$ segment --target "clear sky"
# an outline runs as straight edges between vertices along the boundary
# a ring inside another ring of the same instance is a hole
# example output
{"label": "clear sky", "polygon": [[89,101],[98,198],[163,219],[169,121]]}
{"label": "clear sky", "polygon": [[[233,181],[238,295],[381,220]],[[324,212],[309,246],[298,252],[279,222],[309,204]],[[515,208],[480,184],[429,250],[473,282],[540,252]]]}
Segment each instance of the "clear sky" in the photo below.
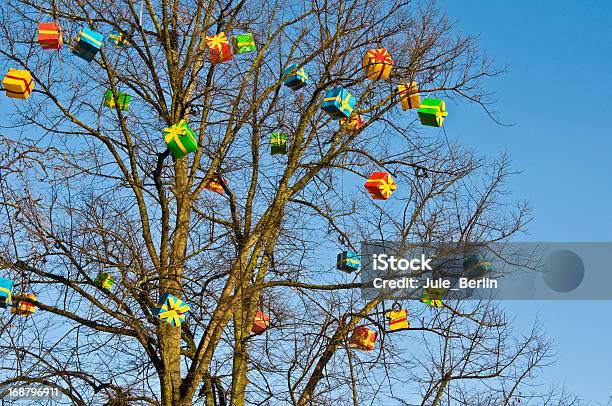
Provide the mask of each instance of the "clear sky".
{"label": "clear sky", "polygon": [[[508,184],[515,197],[529,199],[534,212],[534,220],[529,226],[529,234],[520,241],[612,241],[612,1],[497,1],[455,0],[438,3],[465,33],[479,34],[481,45],[500,65],[510,64],[510,71],[488,83],[497,93],[497,108],[504,122],[516,124],[511,127],[500,127],[487,118],[484,112],[474,106],[448,105],[449,115],[445,123],[447,134],[486,153],[510,152],[515,168],[523,171]],[[509,313],[517,318],[517,327],[527,329],[536,317],[540,320],[549,336],[557,343],[558,363],[544,371],[543,381],[565,385],[568,390],[582,397],[588,405],[606,405],[612,393],[612,316],[612,302],[581,301],[504,302]]]}

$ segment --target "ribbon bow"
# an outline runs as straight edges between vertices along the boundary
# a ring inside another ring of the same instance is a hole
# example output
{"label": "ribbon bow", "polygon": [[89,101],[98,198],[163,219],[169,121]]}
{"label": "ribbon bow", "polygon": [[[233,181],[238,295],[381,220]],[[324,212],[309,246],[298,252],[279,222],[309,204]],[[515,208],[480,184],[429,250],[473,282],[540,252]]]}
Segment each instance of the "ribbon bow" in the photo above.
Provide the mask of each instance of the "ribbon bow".
{"label": "ribbon bow", "polygon": [[165,129],[165,139],[166,143],[171,143],[169,142],[174,141],[183,154],[187,154],[187,151],[184,146],[180,138],[184,132],[183,128],[185,124],[184,120],[181,120],[180,122],[170,127]]}
{"label": "ribbon bow", "polygon": [[210,48],[214,50],[215,49],[219,51],[222,51],[223,45],[228,45],[229,47],[229,43],[225,34],[226,33],[220,33],[213,36],[206,37],[206,41],[209,47]]}

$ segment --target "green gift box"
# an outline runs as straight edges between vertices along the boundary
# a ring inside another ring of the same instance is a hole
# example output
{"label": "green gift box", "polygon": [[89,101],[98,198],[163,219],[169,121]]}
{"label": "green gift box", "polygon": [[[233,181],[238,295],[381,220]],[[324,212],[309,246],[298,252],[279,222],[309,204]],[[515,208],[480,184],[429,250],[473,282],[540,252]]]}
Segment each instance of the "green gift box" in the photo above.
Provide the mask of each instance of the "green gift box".
{"label": "green gift box", "polygon": [[273,132],[270,139],[271,151],[271,155],[278,154],[287,154],[287,149],[286,134],[283,132]]}
{"label": "green gift box", "polygon": [[420,120],[423,125],[430,126],[441,127],[443,123],[444,118],[448,114],[445,108],[445,102],[440,99],[429,98],[425,98],[421,103],[418,113]]}
{"label": "green gift box", "polygon": [[243,53],[248,52],[255,51],[255,45],[252,33],[247,33],[245,34],[240,34],[232,36],[231,40],[233,47],[235,53]]}
{"label": "green gift box", "polygon": [[198,148],[197,141],[195,134],[182,119],[180,122],[170,127],[164,129],[165,140],[168,148],[175,159],[181,158],[192,152],[196,152]]}
{"label": "green gift box", "polygon": [[[123,92],[118,91],[116,97],[119,107],[123,111],[127,111],[128,109],[131,98],[131,96]],[[105,92],[104,99],[104,105],[110,108],[115,108],[115,99],[113,98],[113,94],[110,89]]]}
{"label": "green gift box", "polygon": [[106,290],[110,290],[115,283],[115,279],[113,275],[107,272],[100,272],[96,277],[95,282],[96,286],[98,286]]}

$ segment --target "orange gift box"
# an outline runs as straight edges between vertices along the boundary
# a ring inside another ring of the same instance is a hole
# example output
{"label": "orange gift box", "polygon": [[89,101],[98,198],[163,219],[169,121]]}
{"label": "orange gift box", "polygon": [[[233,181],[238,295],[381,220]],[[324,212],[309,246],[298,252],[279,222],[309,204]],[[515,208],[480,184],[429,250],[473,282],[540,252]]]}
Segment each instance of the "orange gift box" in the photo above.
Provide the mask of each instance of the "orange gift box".
{"label": "orange gift box", "polygon": [[43,49],[61,49],[63,44],[63,39],[60,24],[53,22],[49,23],[38,23],[38,41]]}
{"label": "orange gift box", "polygon": [[402,109],[404,112],[410,109],[419,108],[421,104],[420,101],[420,96],[416,82],[411,82],[410,84],[404,85],[398,85],[398,92],[399,92]]}
{"label": "orange gift box", "polygon": [[267,330],[270,325],[270,316],[258,310],[255,314],[253,328],[252,326],[251,332],[255,334],[260,334]]}
{"label": "orange gift box", "polygon": [[230,45],[226,35],[223,31],[221,33],[211,36],[206,36],[206,43],[208,47],[210,55],[210,60],[211,64],[215,64],[222,63],[228,61],[232,59],[232,54]]}
{"label": "orange gift box", "polygon": [[391,177],[389,173],[385,172],[373,172],[369,178],[364,185],[366,189],[370,194],[373,199],[380,200],[384,200],[388,199],[397,188],[396,184]]}
{"label": "orange gift box", "polygon": [[349,341],[349,347],[365,351],[372,351],[374,348],[377,336],[377,332],[363,325],[356,327]]}
{"label": "orange gift box", "polygon": [[371,49],[367,51],[362,60],[362,65],[368,78],[372,80],[388,79],[393,65],[393,60],[386,48],[380,48],[378,49]]}

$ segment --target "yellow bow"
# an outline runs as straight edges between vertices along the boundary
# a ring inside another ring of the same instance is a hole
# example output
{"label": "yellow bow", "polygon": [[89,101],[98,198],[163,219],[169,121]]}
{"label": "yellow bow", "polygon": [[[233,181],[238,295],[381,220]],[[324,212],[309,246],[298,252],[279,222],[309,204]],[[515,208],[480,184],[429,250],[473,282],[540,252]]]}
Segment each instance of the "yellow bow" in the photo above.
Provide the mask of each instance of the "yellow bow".
{"label": "yellow bow", "polygon": [[207,43],[210,48],[213,49],[217,48],[220,52],[222,50],[222,46],[225,44],[229,45],[229,43],[225,34],[223,33],[219,33],[219,34],[212,36],[206,38]]}
{"label": "yellow bow", "polygon": [[165,129],[165,140],[167,144],[173,140],[184,155],[188,153],[180,139],[180,136],[183,135],[183,130],[184,120],[181,120],[180,122],[170,127]]}

